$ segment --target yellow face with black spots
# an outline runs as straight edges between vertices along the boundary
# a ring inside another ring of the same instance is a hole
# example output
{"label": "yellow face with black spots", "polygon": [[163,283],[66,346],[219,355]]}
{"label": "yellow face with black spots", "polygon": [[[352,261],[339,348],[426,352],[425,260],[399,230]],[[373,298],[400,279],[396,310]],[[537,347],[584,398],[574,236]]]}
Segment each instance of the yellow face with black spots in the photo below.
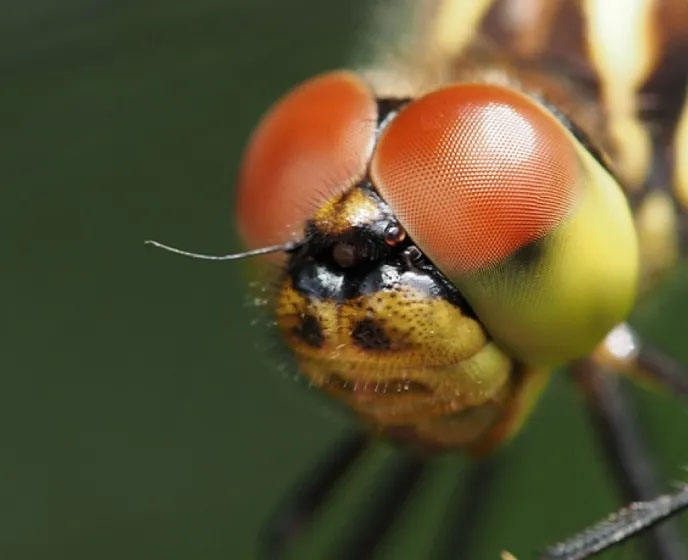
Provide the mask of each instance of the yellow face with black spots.
{"label": "yellow face with black spots", "polygon": [[406,237],[387,206],[371,188],[361,185],[324,205],[310,223],[310,242],[291,255],[278,292],[276,310],[278,326],[297,357],[300,368],[313,384],[342,400],[357,412],[383,429],[393,432],[405,427],[405,436],[442,446],[442,441],[416,432],[432,419],[453,416],[451,445],[469,444],[493,424],[512,388],[515,364],[489,337],[471,309],[457,291]]}

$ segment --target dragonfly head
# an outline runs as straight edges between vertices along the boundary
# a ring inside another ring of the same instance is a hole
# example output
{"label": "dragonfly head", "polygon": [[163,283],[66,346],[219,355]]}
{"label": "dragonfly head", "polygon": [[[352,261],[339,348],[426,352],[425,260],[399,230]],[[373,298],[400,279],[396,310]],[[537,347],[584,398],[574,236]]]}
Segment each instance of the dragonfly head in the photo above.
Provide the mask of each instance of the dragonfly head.
{"label": "dragonfly head", "polygon": [[[556,364],[585,354],[631,310],[635,296],[638,264],[635,231],[626,199],[611,173],[542,102],[508,87],[488,84],[454,84],[397,105],[378,100],[363,80],[350,72],[332,72],[307,81],[288,94],[268,112],[254,133],[244,157],[238,183],[237,218],[240,230],[249,248],[301,238],[304,246],[289,255],[285,278],[289,288],[278,305],[278,314],[290,305],[291,290],[315,289],[307,298],[333,301],[331,317],[354,314],[352,306],[363,305],[362,316],[379,321],[391,308],[372,309],[355,298],[392,294],[410,282],[424,290],[422,298],[448,301],[501,349],[521,363]],[[309,319],[310,325],[283,327],[288,337],[301,332],[322,343],[329,327]],[[464,328],[449,321],[441,340],[464,337]],[[339,339],[339,356],[356,326],[338,322],[330,327],[347,330],[348,340]],[[417,329],[437,336],[439,327],[431,322],[414,324]],[[310,315],[296,304],[301,319]]]}

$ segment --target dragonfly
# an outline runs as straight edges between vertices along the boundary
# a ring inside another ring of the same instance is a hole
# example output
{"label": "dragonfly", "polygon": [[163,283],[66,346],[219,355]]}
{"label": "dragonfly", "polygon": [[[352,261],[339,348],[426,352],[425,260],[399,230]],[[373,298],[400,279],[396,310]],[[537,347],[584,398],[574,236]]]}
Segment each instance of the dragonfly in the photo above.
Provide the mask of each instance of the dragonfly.
{"label": "dragonfly", "polygon": [[[294,87],[265,114],[247,145],[237,183],[237,224],[248,251],[218,259],[265,255],[265,270],[277,270],[271,302],[278,326],[305,379],[354,411],[366,428],[337,445],[275,517],[265,539],[270,555],[280,556],[323,504],[334,485],[351,469],[374,436],[389,439],[409,450],[409,458],[396,472],[376,520],[355,536],[343,556],[361,556],[373,553],[424,469],[423,455],[461,451],[477,459],[468,504],[477,503],[489,486],[492,453],[518,436],[556,365],[568,364],[594,415],[627,499],[640,503],[543,552],[543,558],[586,558],[687,507],[687,488],[662,497],[618,380],[621,376],[688,395],[688,379],[679,365],[646,343],[624,322],[630,312],[678,263],[684,243],[688,185],[688,3],[681,0],[628,0],[623,6],[604,0],[438,0],[389,4],[398,17],[368,64],[326,72]],[[651,558],[684,558],[680,537],[670,528],[653,532],[648,542]]]}

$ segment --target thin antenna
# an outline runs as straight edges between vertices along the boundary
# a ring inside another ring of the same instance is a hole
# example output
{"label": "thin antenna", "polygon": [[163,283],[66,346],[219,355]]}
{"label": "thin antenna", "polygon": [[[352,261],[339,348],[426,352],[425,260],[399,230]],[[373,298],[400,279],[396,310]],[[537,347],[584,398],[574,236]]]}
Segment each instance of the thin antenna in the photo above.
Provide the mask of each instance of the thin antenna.
{"label": "thin antenna", "polygon": [[268,246],[243,252],[224,255],[209,255],[190,252],[166,245],[153,240],[146,240],[144,243],[164,250],[192,258],[208,260],[236,260],[256,256],[280,252],[289,252],[303,245],[304,241],[289,242],[279,245]]}

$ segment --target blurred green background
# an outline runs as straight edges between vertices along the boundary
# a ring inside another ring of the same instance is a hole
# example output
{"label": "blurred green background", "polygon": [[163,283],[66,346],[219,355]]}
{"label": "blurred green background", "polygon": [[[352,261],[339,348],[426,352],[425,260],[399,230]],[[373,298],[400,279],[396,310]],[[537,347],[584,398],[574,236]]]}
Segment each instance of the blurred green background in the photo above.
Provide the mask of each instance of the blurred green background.
{"label": "blurred green background", "polygon": [[[250,301],[242,266],[193,261],[159,252],[141,244],[150,237],[198,251],[219,252],[239,249],[231,214],[232,187],[242,146],[260,114],[288,87],[318,71],[346,65],[351,47],[368,23],[370,2],[187,0],[14,0],[0,7],[0,155],[4,193],[3,226],[6,333],[3,340],[0,404],[0,557],[9,559],[80,558],[254,558],[260,526],[295,480],[338,436],[355,424],[345,413],[295,380]],[[600,459],[579,397],[565,375],[559,375],[521,437],[498,457],[503,466],[479,530],[475,558],[493,558],[504,547],[523,558],[618,506],[619,499],[608,471]],[[447,507],[456,501],[466,463],[459,457],[437,458],[380,551],[380,558],[421,558],[436,553],[435,534],[450,531]],[[294,557],[324,557],[357,522],[349,515],[364,504],[392,450],[379,444],[335,496],[334,503],[295,549]],[[664,480],[687,478],[680,466],[688,464],[688,413],[675,398],[635,392]],[[687,364],[688,274],[685,270],[667,282],[658,298],[638,312],[634,322],[649,337]],[[629,558],[634,548],[627,545],[607,558]]]}

